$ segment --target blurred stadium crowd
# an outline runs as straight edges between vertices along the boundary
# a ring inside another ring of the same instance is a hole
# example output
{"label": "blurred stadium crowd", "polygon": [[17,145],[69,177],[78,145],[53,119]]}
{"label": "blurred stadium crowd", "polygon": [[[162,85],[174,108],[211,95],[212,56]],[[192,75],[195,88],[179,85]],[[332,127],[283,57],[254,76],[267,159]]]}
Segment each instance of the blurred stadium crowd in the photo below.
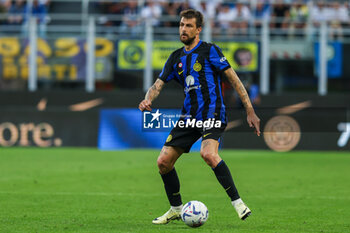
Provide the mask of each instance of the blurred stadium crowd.
{"label": "blurred stadium crowd", "polygon": [[[74,50],[77,46],[82,48],[86,35],[89,16],[93,16],[96,23],[96,36],[106,38],[111,46],[103,47],[109,49],[108,55],[99,58],[98,69],[102,77],[96,83],[97,88],[105,90],[110,82],[112,87],[127,88],[142,88],[143,69],[138,68],[129,72],[125,72],[131,67],[123,67],[119,64],[120,56],[131,66],[143,56],[142,48],[129,46],[127,52],[119,54],[120,40],[138,39],[142,41],[145,37],[145,20],[151,19],[154,40],[175,40],[178,33],[179,14],[183,9],[193,8],[203,12],[209,30],[210,40],[219,42],[238,41],[261,41],[263,24],[268,25],[271,33],[266,33],[271,41],[271,60],[275,59],[271,66],[271,81],[272,89],[281,90],[285,87],[294,88],[315,89],[317,81],[317,73],[314,68],[317,61],[313,52],[314,44],[319,40],[320,24],[327,21],[328,27],[327,31],[329,40],[344,46],[341,50],[346,54],[350,49],[350,18],[349,13],[350,1],[339,0],[335,1],[317,0],[182,0],[25,0],[0,0],[0,35],[6,38],[10,35],[20,39],[26,38],[28,34],[28,20],[31,15],[37,17],[39,37],[44,38],[48,48],[55,50],[71,49],[72,53],[64,58],[57,56],[56,51],[52,56],[46,55],[45,61],[38,69],[41,75],[39,80],[42,85],[51,86],[54,80],[59,80],[56,85],[65,85],[66,80],[68,87],[83,87],[82,83],[74,82],[78,80],[84,80],[85,64],[85,56],[82,49]],[[28,71],[27,64],[21,58],[25,50],[27,41],[18,41],[22,49],[13,59],[1,58],[3,63],[0,67],[0,89],[10,89],[8,83],[16,83],[12,89],[25,89],[25,79],[28,75],[23,71]],[[349,87],[349,78],[350,68],[346,59],[342,60],[342,56],[338,56],[341,61],[336,62],[342,72],[338,75],[338,79],[329,80],[330,88],[341,90]],[[256,70],[247,72],[243,71],[240,77],[250,85],[258,83],[260,73]],[[56,73],[57,65],[63,65],[66,70],[60,72],[62,77],[58,78],[54,75],[49,79],[42,73],[45,68],[49,74]],[[64,37],[80,38],[73,42]],[[155,69],[154,78],[159,70]],[[258,64],[260,58],[256,55]],[[81,51],[75,55],[74,51]],[[334,70],[333,66],[328,70]],[[254,92],[258,96],[258,90]]]}
{"label": "blurred stadium crowd", "polygon": [[[309,22],[313,26],[318,27],[323,20],[329,22],[331,36],[338,37],[343,37],[343,29],[349,26],[349,1],[316,1],[298,0],[294,1],[288,0],[262,0],[250,1],[238,0],[234,1],[212,0],[194,0],[190,1],[178,0],[169,1],[161,0],[146,0],[140,1],[132,0],[130,1],[90,1],[89,13],[99,15],[98,20],[99,25],[119,27],[120,32],[137,33],[141,31],[142,24],[144,20],[151,17],[153,26],[172,27],[178,27],[178,16],[181,11],[185,9],[192,8],[202,11],[207,19],[211,19],[211,26],[215,29],[214,33],[230,35],[246,35],[248,32],[248,28],[260,29],[264,19],[269,19],[270,23],[270,28],[280,30],[284,33],[293,34],[297,31],[304,30]],[[0,0],[0,13],[8,15],[0,19],[0,24],[5,25],[23,25],[27,20],[28,13],[37,16],[39,24],[43,25],[50,23],[50,14],[55,12],[55,8],[59,4],[67,4],[67,1],[55,1],[55,7],[50,7],[51,5],[50,0],[33,0],[33,5],[29,8],[26,0]],[[111,15],[120,17],[111,19]]]}
{"label": "blurred stadium crowd", "polygon": [[[222,33],[230,35],[237,34],[247,34],[249,25],[253,26],[257,29],[261,28],[263,19],[269,19],[271,28],[286,30],[291,34],[297,29],[304,29],[309,21],[315,26],[319,26],[321,21],[325,21],[329,22],[334,35],[339,36],[343,34],[342,28],[349,25],[349,6],[348,2],[342,1],[304,1],[302,0],[292,1],[275,0],[277,1],[258,0],[254,5],[252,1],[230,1],[232,2],[218,0],[202,1],[198,0],[194,1],[163,1],[147,1],[140,6],[137,1],[132,1],[125,3],[120,3],[102,2],[96,3],[96,9],[99,9],[101,13],[123,15],[122,21],[106,21],[100,20],[102,24],[135,28],[141,24],[143,19],[153,17],[153,26],[177,27],[178,23],[176,21],[178,14],[184,9],[193,8],[202,11],[207,18],[212,19],[213,28],[219,29],[218,33]],[[161,17],[168,17],[168,21],[161,21]]]}
{"label": "blurred stadium crowd", "polygon": [[30,8],[25,0],[0,0],[0,13],[7,13],[8,15],[6,19],[4,19],[0,20],[0,24],[11,25],[20,25],[26,22],[28,14],[29,13],[30,13],[35,16],[37,16],[40,22],[47,23],[48,20],[47,15],[49,10],[50,2],[49,0],[33,0],[33,4]]}

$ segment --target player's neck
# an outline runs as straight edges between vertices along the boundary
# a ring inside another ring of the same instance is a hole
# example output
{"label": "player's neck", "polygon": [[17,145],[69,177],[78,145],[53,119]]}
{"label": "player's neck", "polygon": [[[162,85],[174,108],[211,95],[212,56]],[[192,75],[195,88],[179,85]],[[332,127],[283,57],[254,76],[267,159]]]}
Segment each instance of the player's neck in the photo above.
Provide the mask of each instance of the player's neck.
{"label": "player's neck", "polygon": [[193,48],[197,46],[200,40],[199,37],[196,37],[193,42],[194,43],[192,43],[189,45],[185,45],[185,50],[188,51],[192,50]]}

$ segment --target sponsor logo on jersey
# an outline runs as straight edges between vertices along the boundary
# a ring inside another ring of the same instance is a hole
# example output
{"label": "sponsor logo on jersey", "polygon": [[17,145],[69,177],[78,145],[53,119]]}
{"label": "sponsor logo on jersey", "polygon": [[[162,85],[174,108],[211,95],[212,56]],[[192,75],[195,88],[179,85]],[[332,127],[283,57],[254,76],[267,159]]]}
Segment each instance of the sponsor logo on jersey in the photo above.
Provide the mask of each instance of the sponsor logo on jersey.
{"label": "sponsor logo on jersey", "polygon": [[188,75],[185,80],[187,86],[184,88],[184,92],[187,93],[192,90],[201,88],[201,85],[195,85],[195,80],[193,76],[192,75]]}
{"label": "sponsor logo on jersey", "polygon": [[187,76],[185,81],[188,87],[190,87],[194,85],[195,81],[193,76],[189,75]]}

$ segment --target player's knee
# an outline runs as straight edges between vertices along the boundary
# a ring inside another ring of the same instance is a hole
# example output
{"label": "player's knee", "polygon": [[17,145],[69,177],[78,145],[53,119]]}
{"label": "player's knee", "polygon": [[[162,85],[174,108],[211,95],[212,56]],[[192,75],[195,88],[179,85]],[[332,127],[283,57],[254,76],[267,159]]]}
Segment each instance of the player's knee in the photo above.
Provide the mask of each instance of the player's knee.
{"label": "player's knee", "polygon": [[205,150],[200,152],[201,156],[208,165],[212,167],[215,165],[216,158],[216,154],[215,152],[207,151],[206,152]]}
{"label": "player's knee", "polygon": [[171,166],[171,162],[167,160],[167,159],[160,155],[157,160],[157,165],[161,174],[165,174],[170,171],[172,167]]}

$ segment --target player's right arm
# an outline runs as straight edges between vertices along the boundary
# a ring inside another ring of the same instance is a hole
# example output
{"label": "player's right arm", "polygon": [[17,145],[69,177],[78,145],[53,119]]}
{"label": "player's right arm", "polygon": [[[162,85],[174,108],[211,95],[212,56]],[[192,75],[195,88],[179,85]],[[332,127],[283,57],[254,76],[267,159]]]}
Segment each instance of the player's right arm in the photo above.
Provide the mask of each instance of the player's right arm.
{"label": "player's right arm", "polygon": [[139,105],[139,109],[142,111],[146,110],[151,111],[152,111],[151,106],[153,101],[157,98],[165,83],[164,81],[159,78],[158,78],[154,84],[150,87],[145,96],[145,99],[141,101],[141,102]]}
{"label": "player's right arm", "polygon": [[159,77],[155,82],[149,89],[146,94],[145,98],[139,105],[139,109],[142,111],[146,110],[148,111],[152,111],[151,106],[153,101],[157,98],[165,83],[169,82],[171,80],[175,77],[175,71],[173,67],[174,63],[174,53],[172,53],[169,57],[164,66],[162,71],[159,76]]}

